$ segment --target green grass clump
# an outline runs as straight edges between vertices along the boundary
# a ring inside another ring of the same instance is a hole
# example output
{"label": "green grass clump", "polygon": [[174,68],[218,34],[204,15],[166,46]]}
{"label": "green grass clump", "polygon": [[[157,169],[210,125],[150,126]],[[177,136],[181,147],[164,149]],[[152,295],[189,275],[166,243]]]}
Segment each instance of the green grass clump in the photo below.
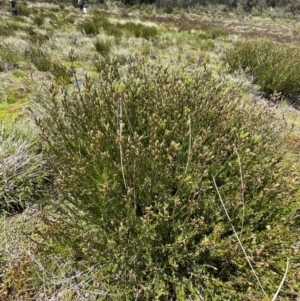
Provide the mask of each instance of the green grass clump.
{"label": "green grass clump", "polygon": [[[286,258],[295,256],[290,247],[298,235],[293,210],[295,203],[295,192],[299,185],[298,179],[291,168],[283,164],[285,152],[281,138],[282,128],[266,109],[241,103],[241,87],[230,85],[221,77],[215,77],[207,67],[190,72],[184,68],[170,68],[133,58],[125,64],[113,59],[98,58],[99,81],[94,84],[88,75],[83,86],[53,84],[39,100],[35,115],[44,145],[44,155],[54,175],[56,198],[48,199],[49,211],[44,216],[51,226],[51,238],[56,237],[60,244],[72,247],[79,267],[96,264],[100,267],[93,277],[93,282],[101,284],[103,292],[99,300],[198,300],[200,294],[204,300],[260,300],[275,293],[284,273]],[[233,232],[233,225],[260,276],[265,294],[259,287]],[[289,270],[292,280],[287,278],[281,295],[288,299],[293,288],[299,280],[293,265]],[[222,196],[231,221],[229,222],[221,206],[218,190]]]}
{"label": "green grass clump", "polygon": [[227,52],[226,61],[232,70],[237,70],[241,68],[254,77],[254,81],[267,93],[279,92],[288,93],[300,93],[300,54],[299,47],[278,43],[265,38],[263,39],[259,39],[241,40],[236,43],[232,49]]}

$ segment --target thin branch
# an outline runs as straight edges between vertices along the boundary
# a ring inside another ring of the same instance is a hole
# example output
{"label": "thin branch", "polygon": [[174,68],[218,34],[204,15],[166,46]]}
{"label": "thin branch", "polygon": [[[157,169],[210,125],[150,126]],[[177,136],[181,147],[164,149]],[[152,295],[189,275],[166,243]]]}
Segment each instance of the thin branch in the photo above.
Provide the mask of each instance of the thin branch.
{"label": "thin branch", "polygon": [[231,219],[228,213],[224,203],[221,196],[213,175],[213,182],[218,195],[223,208],[227,217],[227,218],[231,224],[232,229],[242,250],[249,265],[262,291],[266,297],[268,297],[253,267],[246,252],[238,235],[233,225],[232,224]]}
{"label": "thin branch", "polygon": [[127,189],[127,185],[125,177],[123,162],[123,158],[122,143],[122,127],[123,123],[122,118],[122,100],[123,99],[119,98],[119,118],[118,122],[119,128],[119,142],[120,156],[120,160],[122,172],[123,180],[126,191]]}
{"label": "thin branch", "polygon": [[130,130],[133,136],[133,133],[134,135],[133,129],[130,122],[127,112],[126,107],[124,102],[123,105],[126,117]]}
{"label": "thin branch", "polygon": [[279,286],[277,291],[271,301],[274,301],[277,297],[281,289],[282,285],[283,285],[287,275],[289,266],[289,259],[287,258],[286,268],[285,273]]}
{"label": "thin branch", "polygon": [[239,169],[240,175],[241,184],[242,196],[243,209],[242,214],[242,223],[241,232],[242,232],[244,224],[245,214],[245,200],[244,195],[245,187],[243,179],[243,174],[242,169],[241,162],[239,154],[235,145],[234,144],[234,149],[236,153],[238,160]]}
{"label": "thin branch", "polygon": [[201,300],[204,301],[204,298],[199,291],[198,289],[197,291],[196,291]]}
{"label": "thin branch", "polygon": [[191,119],[189,114],[188,118],[189,134],[189,143],[188,156],[186,165],[184,173],[183,178],[179,186],[181,187],[184,181],[187,174],[188,168],[191,158],[192,142],[192,136],[191,123]]}
{"label": "thin branch", "polygon": [[184,177],[185,178],[186,176],[189,164],[191,155],[191,149],[192,141],[191,126],[191,119],[189,114],[188,118],[189,132],[189,143],[188,156],[185,170]]}

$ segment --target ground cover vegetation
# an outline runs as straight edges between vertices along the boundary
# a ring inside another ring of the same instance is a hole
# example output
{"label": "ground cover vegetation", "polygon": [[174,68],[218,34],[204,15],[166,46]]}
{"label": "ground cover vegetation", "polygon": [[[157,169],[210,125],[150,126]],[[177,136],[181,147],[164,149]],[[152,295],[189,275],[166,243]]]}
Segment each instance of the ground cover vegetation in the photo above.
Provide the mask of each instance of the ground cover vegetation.
{"label": "ground cover vegetation", "polygon": [[89,4],[87,14],[83,14],[73,4],[26,2],[18,4],[18,16],[10,16],[8,3],[1,4],[0,35],[0,117],[1,121],[0,144],[0,300],[283,300],[298,300],[300,296],[299,217],[299,147],[300,131],[298,106],[299,82],[299,27],[297,14],[291,11],[292,2],[235,2],[209,5],[200,1],[196,3],[175,1],[149,3],[101,1]]}

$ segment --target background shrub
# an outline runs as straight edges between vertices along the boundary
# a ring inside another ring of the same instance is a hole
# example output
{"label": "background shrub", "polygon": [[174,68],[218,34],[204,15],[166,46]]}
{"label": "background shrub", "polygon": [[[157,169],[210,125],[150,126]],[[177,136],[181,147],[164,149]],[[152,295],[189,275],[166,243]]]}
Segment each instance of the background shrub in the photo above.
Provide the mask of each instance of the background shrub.
{"label": "background shrub", "polygon": [[227,52],[226,60],[232,70],[236,70],[240,68],[246,71],[254,77],[254,81],[260,86],[262,90],[268,93],[275,92],[273,91],[288,93],[300,93],[300,88],[299,84],[300,80],[300,56],[299,47],[282,44],[266,39],[251,39],[238,41],[231,50]]}
{"label": "background shrub", "polygon": [[117,0],[123,3],[130,5],[143,4],[155,4],[159,7],[164,8],[167,13],[172,13],[174,9],[182,8],[186,9],[200,5],[203,6],[211,4],[219,4],[226,5],[228,8],[233,9],[237,8],[239,6],[247,12],[251,12],[251,10],[255,8],[259,11],[268,7],[279,7],[288,6],[297,8],[298,0],[208,0],[149,0]]}
{"label": "background shrub", "polygon": [[[72,246],[78,264],[95,263],[99,268],[93,279],[103,288],[102,300],[199,300],[199,295],[208,300],[259,300],[265,296],[258,286],[232,231],[232,224],[240,235],[244,246],[250,253],[268,295],[275,293],[285,268],[286,257],[293,256],[289,246],[297,233],[292,216],[294,201],[294,193],[298,186],[298,179],[290,180],[292,170],[283,165],[284,151],[281,146],[281,129],[272,115],[262,108],[249,106],[240,102],[240,87],[228,85],[222,78],[215,77],[207,67],[191,73],[183,68],[171,69],[133,58],[129,64],[112,60],[99,58],[99,80],[95,85],[87,75],[82,87],[53,85],[38,100],[40,115],[34,114],[44,143],[45,154],[56,178],[55,187],[60,196],[49,200],[49,217],[45,216],[47,223],[52,223],[51,236],[57,236],[60,245]],[[214,177],[233,223],[229,223],[221,207],[217,192],[212,182]],[[288,298],[293,284],[287,278],[282,295]],[[289,272],[293,275],[294,265]]]}

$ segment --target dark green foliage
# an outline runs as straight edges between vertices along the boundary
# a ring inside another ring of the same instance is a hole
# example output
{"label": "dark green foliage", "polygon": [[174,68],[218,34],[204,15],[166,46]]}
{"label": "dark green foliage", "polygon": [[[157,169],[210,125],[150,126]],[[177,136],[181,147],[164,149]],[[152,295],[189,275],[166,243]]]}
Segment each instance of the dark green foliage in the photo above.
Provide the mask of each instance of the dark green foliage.
{"label": "dark green foliage", "polygon": [[[133,58],[126,64],[113,60],[98,58],[99,81],[95,85],[87,75],[83,85],[79,87],[75,76],[73,85],[66,86],[53,84],[38,101],[42,115],[35,115],[44,143],[44,152],[56,178],[55,187],[59,197],[49,200],[51,212],[48,222],[53,224],[50,235],[56,235],[61,245],[71,245],[79,265],[93,263],[100,267],[93,281],[99,284],[103,293],[98,300],[199,300],[200,296],[206,300],[261,300],[264,296],[257,284],[232,231],[232,226],[226,218],[212,180],[214,176],[232,221],[262,280],[266,292],[269,296],[276,291],[285,268],[284,264],[287,256],[293,256],[289,248],[296,235],[291,214],[295,190],[298,186],[297,178],[290,182],[291,170],[284,168],[280,134],[282,130],[275,119],[264,109],[240,103],[240,86],[230,86],[224,79],[216,77],[207,69],[196,70],[192,73],[183,68],[171,69]],[[282,295],[289,297],[290,285],[288,278]],[[294,265],[289,272],[293,275]]]}
{"label": "dark green foliage", "polygon": [[151,26],[147,26],[142,24],[138,24],[131,22],[126,22],[125,24],[121,25],[121,28],[132,34],[136,37],[140,37],[148,40],[156,36],[157,34],[157,30],[155,27]]}
{"label": "dark green foliage", "polygon": [[122,34],[124,30],[132,34],[136,37],[141,37],[147,39],[149,39],[157,35],[157,30],[155,27],[151,26],[147,26],[142,24],[138,24],[131,22],[127,22],[123,24],[116,23],[114,24],[109,21],[105,14],[97,11],[93,13],[93,17],[91,21],[94,25],[97,28],[103,30],[106,34],[111,36],[120,37]]}
{"label": "dark green foliage", "polygon": [[253,76],[256,83],[261,86],[262,90],[268,93],[275,92],[273,91],[288,93],[300,93],[300,52],[298,47],[282,44],[266,39],[251,39],[238,41],[231,50],[227,52],[226,61],[232,70],[236,70],[241,68]]}
{"label": "dark green foliage", "polygon": [[88,35],[96,35],[103,31],[107,34],[112,36],[119,37],[122,35],[122,31],[125,31],[137,37],[148,39],[148,40],[156,36],[158,32],[156,28],[152,26],[147,26],[142,24],[138,24],[131,22],[127,22],[123,24],[112,24],[107,18],[107,17],[100,13],[95,12],[91,19],[86,19],[81,23],[79,24],[78,28]]}
{"label": "dark green foliage", "polygon": [[99,31],[103,31],[108,35],[118,37],[122,36],[122,32],[120,29],[120,25],[116,24],[112,24],[107,18],[105,15],[96,11],[96,12],[93,13],[93,17],[91,19],[87,19],[80,23],[78,27],[79,29],[84,31],[85,34],[90,35],[96,35],[101,32]]}

